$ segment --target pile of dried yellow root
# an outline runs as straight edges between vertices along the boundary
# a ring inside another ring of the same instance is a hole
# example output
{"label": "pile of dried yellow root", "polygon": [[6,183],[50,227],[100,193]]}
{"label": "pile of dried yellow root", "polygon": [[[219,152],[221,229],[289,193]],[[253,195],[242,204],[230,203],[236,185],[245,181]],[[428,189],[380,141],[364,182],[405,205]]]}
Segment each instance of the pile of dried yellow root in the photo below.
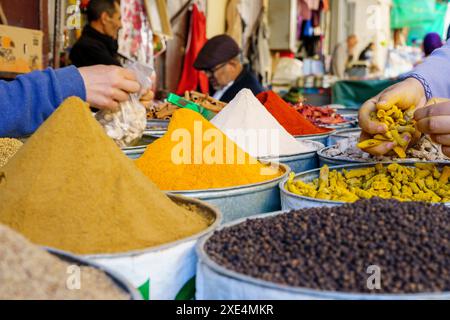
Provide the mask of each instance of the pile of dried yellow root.
{"label": "pile of dried yellow root", "polygon": [[378,197],[386,199],[396,199],[402,201],[422,201],[438,203],[439,202],[450,202],[450,186],[449,182],[450,172],[450,167],[446,166],[441,170],[433,164],[422,163],[418,163],[411,167],[395,164],[386,165],[380,164],[369,167],[339,172],[335,170],[330,171],[328,166],[324,166],[320,171],[320,177],[311,183],[306,183],[300,180],[294,181],[295,174],[291,174],[286,187],[288,191],[298,195],[319,199],[344,202],[354,202],[360,199],[369,199],[374,197]]}
{"label": "pile of dried yellow root", "polygon": [[377,111],[371,113],[371,119],[387,125],[388,131],[384,134],[377,134],[371,139],[360,142],[357,146],[363,151],[369,148],[375,147],[386,141],[394,142],[397,144],[393,149],[400,158],[406,158],[406,152],[409,142],[404,139],[404,135],[409,135],[410,141],[416,130],[414,116],[415,106],[411,106],[409,109],[405,110],[400,109],[399,107],[395,105],[383,106],[377,105]]}

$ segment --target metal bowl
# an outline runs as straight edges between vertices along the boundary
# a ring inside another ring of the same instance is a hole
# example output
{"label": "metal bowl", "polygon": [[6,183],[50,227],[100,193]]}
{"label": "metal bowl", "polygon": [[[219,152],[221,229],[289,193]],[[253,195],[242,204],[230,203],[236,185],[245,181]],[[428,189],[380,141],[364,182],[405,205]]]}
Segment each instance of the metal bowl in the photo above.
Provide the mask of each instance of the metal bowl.
{"label": "metal bowl", "polygon": [[354,128],[350,129],[340,130],[334,134],[330,135],[329,142],[330,142],[330,146],[336,145],[339,141],[346,139],[348,139],[352,136],[359,136],[361,133],[361,129],[359,128]]}
{"label": "metal bowl", "polygon": [[[437,300],[450,299],[450,292],[436,293],[402,294],[374,294],[352,293],[324,291],[278,284],[273,282],[266,281],[236,272],[218,264],[210,258],[205,249],[205,245],[213,234],[210,234],[199,241],[196,248],[199,261],[197,271],[197,291],[196,298],[199,300]],[[273,213],[251,217],[250,219],[259,219],[268,218],[287,213],[288,212],[275,212]],[[237,225],[246,221],[248,219],[243,219],[221,226],[218,231]]]}
{"label": "metal bowl", "polygon": [[332,131],[325,133],[318,134],[306,135],[294,136],[295,139],[299,141],[309,140],[311,141],[315,141],[321,143],[325,146],[329,146],[329,138],[331,135],[336,133],[336,130],[332,130]]}
{"label": "metal bowl", "polygon": [[94,268],[101,271],[112,280],[115,285],[125,294],[129,296],[131,300],[142,300],[142,296],[126,279],[116,272],[108,268],[98,264],[94,262],[89,261],[83,258],[64,251],[59,250],[52,248],[44,247],[44,249],[61,260],[68,263],[73,264],[80,266],[84,266]]}
{"label": "metal bowl", "polygon": [[[325,165],[332,166],[338,166],[352,164],[368,163],[368,164],[372,163],[372,164],[377,162],[375,161],[369,161],[371,160],[366,161],[357,159],[349,159],[345,158],[345,159],[338,157],[340,156],[334,156],[336,157],[326,155],[327,150],[328,151],[335,146],[330,146],[332,147],[327,147],[322,149],[318,151],[319,165],[321,167]],[[406,162],[410,162],[412,161],[408,161]]]}
{"label": "metal bowl", "polygon": [[255,184],[239,186],[229,188],[201,190],[167,191],[172,194],[181,195],[191,198],[196,198],[216,206],[220,209],[223,215],[223,219],[225,223],[238,219],[251,216],[258,214],[280,210],[281,207],[280,194],[278,187],[280,181],[285,179],[291,171],[287,165],[283,164],[279,164],[284,173],[283,175],[274,179]]}
{"label": "metal bowl", "polygon": [[168,120],[161,120],[156,119],[152,120],[148,120],[147,122],[146,129],[148,131],[167,131],[169,124],[170,121]]}
{"label": "metal bowl", "polygon": [[[282,210],[294,210],[306,208],[325,207],[334,207],[346,204],[346,202],[326,200],[297,195],[287,190],[286,185],[289,178],[288,176],[279,184],[281,195]],[[316,169],[297,174],[293,180],[300,180],[309,183],[320,177],[320,169]],[[369,164],[367,163],[361,163],[359,164],[353,164],[330,167],[330,170],[336,170],[340,172],[344,170],[358,169],[362,168],[373,167],[376,163]],[[402,162],[401,164],[405,166],[412,167],[417,163],[431,163],[418,161],[416,162]],[[448,164],[440,162],[435,162],[439,168]],[[383,165],[388,165],[395,162],[384,162]],[[445,205],[450,206],[450,203],[445,203]]]}
{"label": "metal bowl", "polygon": [[261,158],[258,159],[265,162],[270,162],[281,163],[286,165],[290,167],[291,171],[296,172],[301,172],[314,169],[318,167],[319,163],[317,153],[320,150],[325,146],[321,143],[314,141],[303,140],[302,142],[314,145],[315,150],[307,152],[297,154],[293,155],[284,156],[269,158],[271,157]]}

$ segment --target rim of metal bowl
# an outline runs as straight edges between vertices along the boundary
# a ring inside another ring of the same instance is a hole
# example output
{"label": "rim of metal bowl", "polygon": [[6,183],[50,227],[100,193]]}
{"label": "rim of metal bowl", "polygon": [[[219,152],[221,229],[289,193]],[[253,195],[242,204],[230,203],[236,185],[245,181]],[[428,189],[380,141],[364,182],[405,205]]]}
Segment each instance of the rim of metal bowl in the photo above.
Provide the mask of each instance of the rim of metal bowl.
{"label": "rim of metal bowl", "polygon": [[303,156],[307,156],[315,154],[325,146],[321,143],[317,141],[309,140],[303,140],[302,142],[310,144],[314,146],[316,148],[313,150],[301,153],[294,154],[288,155],[281,155],[277,157],[265,157],[257,158],[258,160],[266,162],[278,162],[275,160],[288,160],[291,158],[295,158]]}
{"label": "rim of metal bowl", "polygon": [[124,293],[129,295],[131,300],[143,300],[142,296],[130,282],[124,277],[110,268],[106,267],[95,262],[90,261],[85,258],[75,255],[69,252],[64,251],[49,247],[43,247],[46,251],[63,261],[69,263],[75,263],[79,265],[93,268],[98,270],[104,273],[117,287],[121,289]]}
{"label": "rim of metal bowl", "polygon": [[186,195],[203,193],[208,194],[228,192],[234,191],[239,192],[246,189],[252,189],[258,187],[262,187],[274,183],[279,180],[285,178],[291,171],[290,167],[287,165],[275,162],[271,162],[265,163],[264,161],[260,161],[264,164],[269,164],[267,165],[273,164],[278,166],[282,168],[284,172],[283,174],[277,177],[270,180],[265,181],[254,184],[250,184],[238,186],[223,188],[192,190],[167,190],[163,191],[168,193],[177,195],[182,194]]}
{"label": "rim of metal bowl", "polygon": [[295,135],[294,138],[299,139],[303,139],[307,140],[312,138],[325,137],[330,136],[336,133],[338,131],[335,129],[333,129],[328,132],[315,134],[303,135]]}

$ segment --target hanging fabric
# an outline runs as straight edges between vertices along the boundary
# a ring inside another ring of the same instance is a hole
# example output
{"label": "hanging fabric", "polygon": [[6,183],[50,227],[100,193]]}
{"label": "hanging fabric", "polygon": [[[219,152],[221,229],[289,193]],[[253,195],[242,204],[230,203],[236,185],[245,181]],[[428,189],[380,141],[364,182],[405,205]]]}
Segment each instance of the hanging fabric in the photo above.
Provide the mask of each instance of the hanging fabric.
{"label": "hanging fabric", "polygon": [[122,0],[121,4],[122,22],[123,26],[121,31],[119,34],[119,53],[128,58],[150,66],[152,66],[154,61],[153,34],[148,20],[143,1],[141,0]]}
{"label": "hanging fabric", "polygon": [[194,62],[207,40],[206,33],[206,18],[203,12],[199,10],[195,3],[192,7],[190,22],[190,28],[183,68],[182,76],[176,91],[178,95],[183,95],[187,91],[195,91],[199,90],[203,93],[209,93],[209,83],[206,74],[197,70],[193,66]]}
{"label": "hanging fabric", "polygon": [[240,47],[242,47],[243,41],[243,23],[242,18],[239,11],[239,7],[241,0],[229,0],[227,7],[226,13],[226,17],[227,27],[226,34],[233,38]]}
{"label": "hanging fabric", "polygon": [[259,13],[260,13],[263,6],[262,0],[254,0],[248,1],[241,1],[238,7],[239,13],[243,22],[243,31],[242,48],[244,48],[243,53],[246,57],[248,53],[249,42],[252,35],[255,29],[255,26],[258,21],[259,17]]}
{"label": "hanging fabric", "polygon": [[310,20],[312,17],[311,10],[306,0],[298,0],[298,16],[299,14],[302,18],[302,20]]}
{"label": "hanging fabric", "polygon": [[250,39],[249,58],[251,62],[251,67],[254,72],[258,75],[263,85],[263,86],[267,86],[271,80],[272,74],[272,60],[270,51],[269,40],[270,36],[269,27],[267,20],[265,17],[265,12],[266,8],[262,7],[261,11],[254,30],[253,35]]}

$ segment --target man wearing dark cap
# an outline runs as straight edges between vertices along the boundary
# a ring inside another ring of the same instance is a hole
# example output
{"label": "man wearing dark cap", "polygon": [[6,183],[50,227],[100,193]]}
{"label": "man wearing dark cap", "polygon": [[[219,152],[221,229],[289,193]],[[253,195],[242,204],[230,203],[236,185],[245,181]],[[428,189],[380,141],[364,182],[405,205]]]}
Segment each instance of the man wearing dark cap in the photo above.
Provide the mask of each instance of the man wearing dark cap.
{"label": "man wearing dark cap", "polygon": [[240,58],[240,50],[238,44],[230,37],[226,35],[219,35],[208,40],[200,52],[194,64],[195,69],[204,71],[207,75],[214,90],[213,97],[227,103],[231,101],[237,94],[241,90],[245,88],[251,90],[256,95],[264,91],[264,89],[257,79],[247,66],[242,65]]}

